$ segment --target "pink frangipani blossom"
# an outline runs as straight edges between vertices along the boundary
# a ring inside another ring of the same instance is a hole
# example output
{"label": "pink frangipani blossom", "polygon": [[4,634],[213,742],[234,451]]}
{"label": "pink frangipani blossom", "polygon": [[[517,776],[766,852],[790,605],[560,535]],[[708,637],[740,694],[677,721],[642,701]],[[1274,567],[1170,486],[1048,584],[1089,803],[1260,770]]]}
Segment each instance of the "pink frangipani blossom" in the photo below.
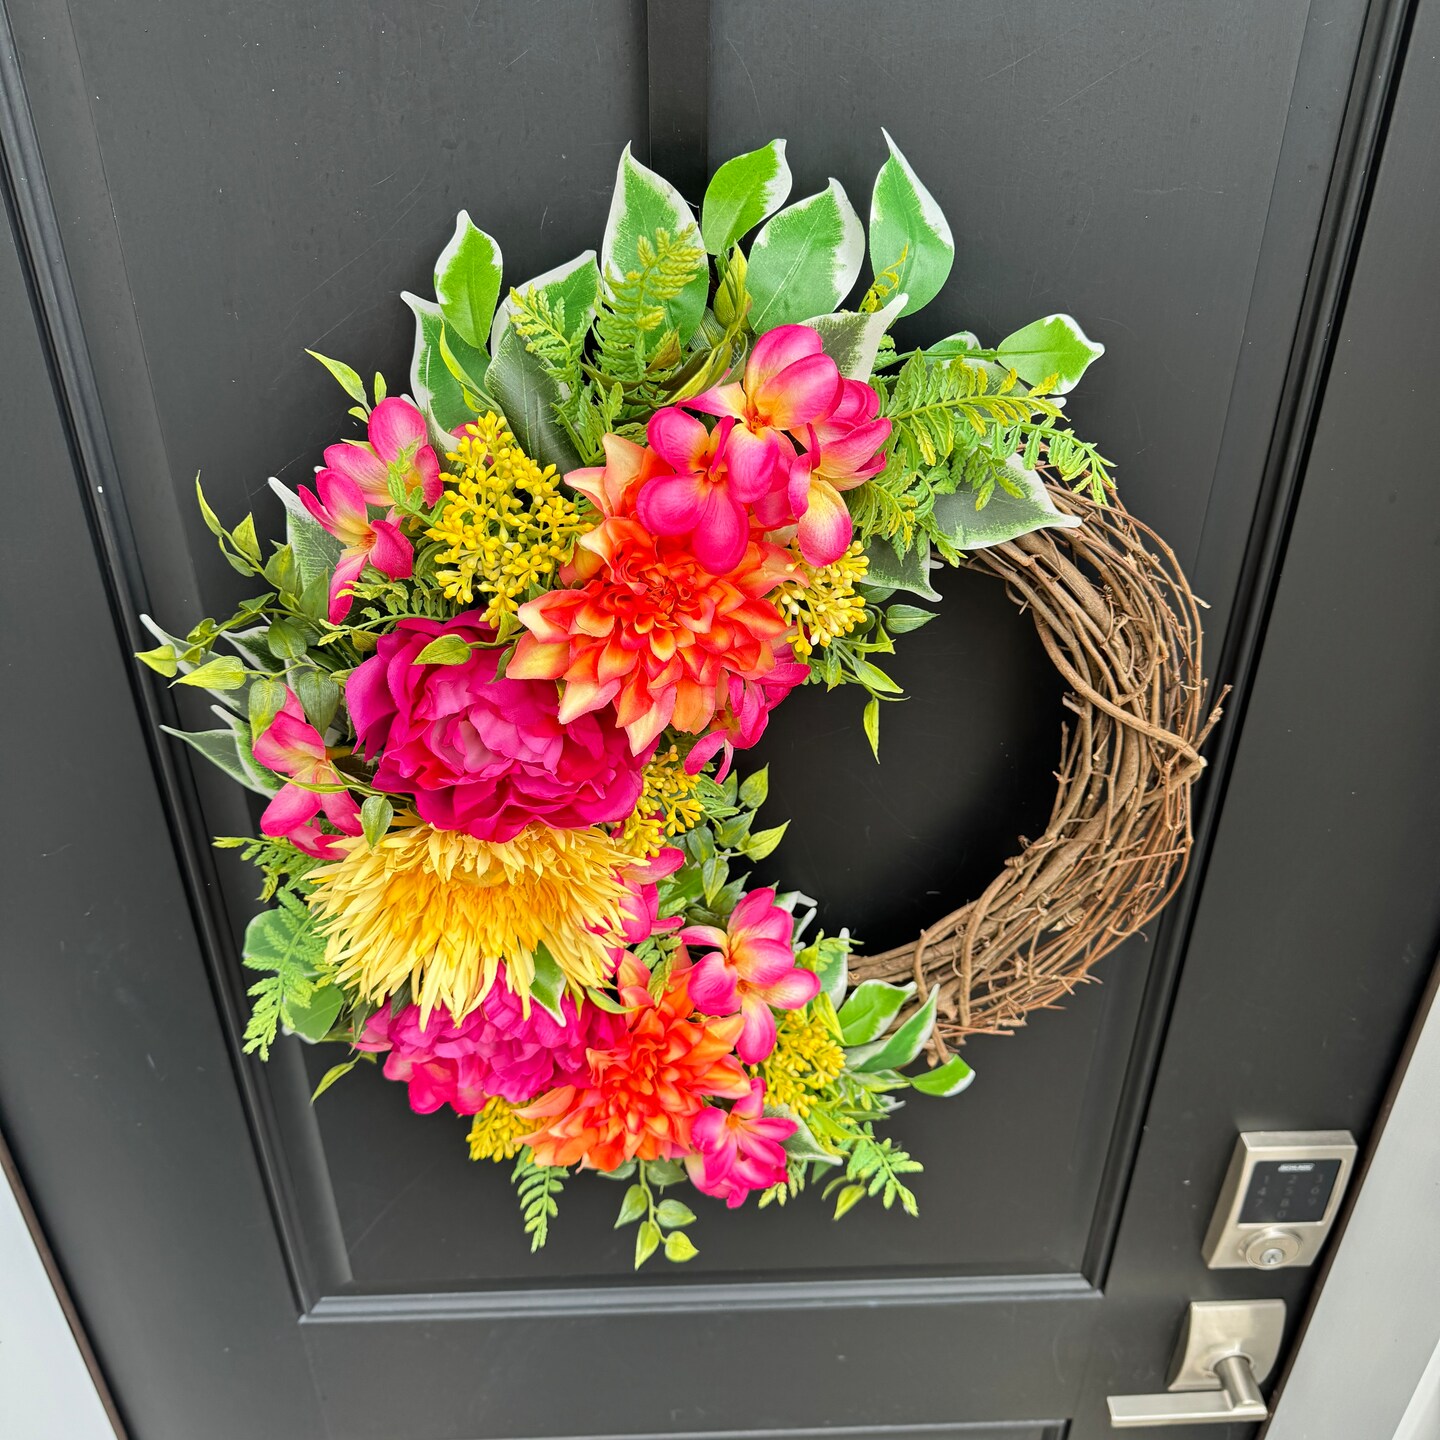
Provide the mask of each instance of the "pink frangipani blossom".
{"label": "pink frangipani blossom", "polygon": [[303,784],[287,783],[273,798],[261,817],[261,830],[269,836],[286,838],[307,854],[324,859],[334,858],[338,837],[323,833],[312,821],[320,810],[345,836],[362,834],[358,804],[348,790],[315,791],[304,786],[342,786],[345,782],[328,757],[323,737],[306,719],[299,699],[287,688],[285,702],[262,734],[252,741],[252,753],[260,765]]}
{"label": "pink frangipani blossom", "polygon": [[772,1007],[790,1010],[805,1006],[821,988],[818,973],[797,966],[793,948],[793,917],[776,903],[773,887],[749,892],[732,911],[726,931],[710,926],[688,926],[679,933],[683,944],[714,948],[694,964],[689,989],[697,1011],[720,1017],[740,1012],[744,1021],[735,1053],[747,1064],[760,1064],[774,1049],[777,1033]]}
{"label": "pink frangipani blossom", "polygon": [[794,1119],[763,1116],[764,1081],[754,1077],[748,1095],[736,1100],[728,1111],[716,1105],[707,1106],[693,1119],[690,1136],[696,1151],[684,1161],[692,1183],[704,1193],[724,1199],[729,1208],[739,1207],[749,1193],[786,1181],[789,1166],[783,1143],[798,1129]]}
{"label": "pink frangipani blossom", "polygon": [[413,549],[396,522],[398,512],[391,510],[385,519],[369,520],[364,493],[353,480],[331,469],[321,469],[316,476],[317,495],[302,485],[298,494],[306,509],[327,532],[339,539],[344,547],[330,581],[328,618],[332,624],[341,623],[354,603],[350,589],[368,562],[391,579],[409,578],[413,570]]}

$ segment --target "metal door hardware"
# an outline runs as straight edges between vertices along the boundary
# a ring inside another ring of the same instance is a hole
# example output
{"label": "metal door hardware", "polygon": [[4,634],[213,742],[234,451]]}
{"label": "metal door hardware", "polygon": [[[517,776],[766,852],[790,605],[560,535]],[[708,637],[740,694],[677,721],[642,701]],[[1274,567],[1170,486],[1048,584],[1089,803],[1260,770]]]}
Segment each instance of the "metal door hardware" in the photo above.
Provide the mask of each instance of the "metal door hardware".
{"label": "metal door hardware", "polygon": [[1191,1302],[1171,1367],[1166,1394],[1108,1396],[1112,1428],[1160,1427],[1211,1423],[1234,1423],[1265,1420],[1269,1411],[1258,1385],[1268,1376],[1278,1356],[1285,1318],[1285,1304],[1279,1300],[1222,1302]]}
{"label": "metal door hardware", "polygon": [[1247,1132],[1240,1135],[1202,1249],[1205,1264],[1211,1269],[1242,1268],[1274,1269],[1312,1264],[1316,1259],[1337,1213],[1354,1163],[1356,1147],[1353,1137],[1346,1131],[1281,1132]]}

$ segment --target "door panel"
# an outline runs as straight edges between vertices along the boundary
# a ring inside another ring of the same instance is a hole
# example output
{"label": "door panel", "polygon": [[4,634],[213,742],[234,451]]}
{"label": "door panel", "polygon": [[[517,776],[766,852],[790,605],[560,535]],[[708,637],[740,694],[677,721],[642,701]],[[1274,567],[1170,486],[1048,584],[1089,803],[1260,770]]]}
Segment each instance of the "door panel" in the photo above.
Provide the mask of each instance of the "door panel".
{"label": "door panel", "polygon": [[[396,292],[419,288],[461,205],[499,238],[515,282],[598,243],[620,147],[656,128],[647,97],[644,6],[431,5],[401,12],[329,3],[74,8],[49,0],[10,0],[60,250],[20,204],[21,239],[80,479],[102,559],[69,604],[116,724],[104,766],[64,783],[106,815],[74,894],[103,894],[133,928],[114,932],[72,915],[90,957],[144,950],[163,969],[84,996],[91,1048],[128,1067],[116,1090],[168,1162],[124,1142],[55,1164],[53,1135],[86,1114],[95,1080],[45,1090],[39,1038],[0,1049],[0,1110],[137,1436],[315,1435],[457,1440],[504,1436],[795,1433],[1048,1436],[1078,1413],[1072,1440],[1098,1434],[1094,1394],[1117,1371],[1120,1337],[1149,1363],[1199,1253],[1188,1234],[1212,1199],[1241,1107],[1273,1105],[1276,1118],[1364,1127],[1384,1075],[1383,1048],[1354,1053],[1342,1085],[1301,1033],[1250,1032],[1244,1074],[1294,1077],[1279,1099],[1213,1074],[1224,987],[1243,963],[1235,936],[1184,952],[1185,927],[1166,921],[1110,958],[1063,1010],[966,1048],[980,1078],[954,1105],[907,1108],[895,1132],[925,1158],[920,1221],[859,1209],[835,1227],[815,1202],[715,1218],[685,1270],[633,1279],[607,1185],[574,1183],[547,1251],[528,1255],[503,1174],[467,1161],[460,1121],[410,1115],[403,1091],[364,1066],[312,1108],[307,1097],[331,1058],[289,1041],[266,1069],[235,1058],[236,936],[253,907],[253,879],[230,857],[196,859],[198,838],[252,825],[244,799],[182,764],[159,806],[102,590],[173,620],[225,605],[237,588],[191,507],[197,468],[216,509],[276,523],[261,496],[266,475],[303,481],[339,423],[338,393],[303,347],[404,375],[412,323]],[[1110,348],[1071,410],[1117,463],[1126,503],[1161,530],[1216,604],[1207,640],[1225,648],[1270,445],[1365,8],[1361,0],[1239,7],[1217,3],[986,6],[946,3],[756,5],[717,0],[710,15],[710,161],[786,134],[800,195],[839,177],[863,213],[888,126],[953,220],[959,253],[952,283],[908,338],[970,327],[989,337],[1063,307]],[[964,901],[1047,812],[1061,696],[1026,621],[990,580],[951,575],[937,622],[907,638],[895,670],[913,698],[887,709],[879,770],[844,702],[801,693],[779,713],[758,759],[773,763],[771,814],[795,820],[772,875],[819,898],[824,923],[890,945]],[[136,1347],[121,1318],[127,1290],[162,1278],[184,1301],[151,1334],[178,1329],[190,1387],[176,1394],[162,1347]],[[1226,895],[1200,917],[1234,912],[1262,819],[1290,802],[1276,783],[1247,780],[1261,813],[1221,834]],[[146,1282],[100,1262],[145,1204],[189,1215],[168,1265],[136,1231]],[[188,1049],[207,1077],[155,1113],[120,1007],[143,1013],[152,1065]],[[1409,991],[1393,984],[1383,997],[1347,997],[1381,1036],[1402,1024]],[[128,1166],[139,1176],[97,1225],[94,1178]],[[55,330],[56,294],[74,296],[84,345]],[[1331,989],[1310,1019],[1337,1037],[1347,1022]],[[66,709],[69,743],[81,748],[92,724],[80,695]],[[29,943],[65,971],[43,909]],[[1170,981],[1184,957],[1186,987],[1168,1043]],[[1161,1052],[1163,1099],[1136,1148]],[[226,1191],[212,1214],[191,1183],[198,1172]],[[280,1379],[269,1393],[250,1378],[274,1359]],[[12,175],[26,120],[5,133]],[[837,841],[857,809],[864,845]],[[36,860],[36,904],[57,894]],[[202,935],[178,922],[188,891]],[[212,1313],[239,1286],[250,1305]]]}

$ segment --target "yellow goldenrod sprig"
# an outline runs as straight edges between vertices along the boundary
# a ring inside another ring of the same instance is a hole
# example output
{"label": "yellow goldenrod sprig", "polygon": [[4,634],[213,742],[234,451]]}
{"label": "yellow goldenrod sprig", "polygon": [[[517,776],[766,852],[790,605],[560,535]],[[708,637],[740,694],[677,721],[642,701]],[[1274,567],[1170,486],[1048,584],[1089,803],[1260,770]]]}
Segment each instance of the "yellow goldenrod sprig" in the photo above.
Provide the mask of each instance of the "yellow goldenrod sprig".
{"label": "yellow goldenrod sprig", "polygon": [[865,601],[854,590],[868,572],[868,561],[861,543],[856,541],[838,559],[825,567],[812,567],[796,554],[791,567],[796,578],[783,581],[773,598],[783,617],[796,627],[792,647],[797,658],[806,662],[815,649],[827,647],[834,639],[850,634],[865,618]]}

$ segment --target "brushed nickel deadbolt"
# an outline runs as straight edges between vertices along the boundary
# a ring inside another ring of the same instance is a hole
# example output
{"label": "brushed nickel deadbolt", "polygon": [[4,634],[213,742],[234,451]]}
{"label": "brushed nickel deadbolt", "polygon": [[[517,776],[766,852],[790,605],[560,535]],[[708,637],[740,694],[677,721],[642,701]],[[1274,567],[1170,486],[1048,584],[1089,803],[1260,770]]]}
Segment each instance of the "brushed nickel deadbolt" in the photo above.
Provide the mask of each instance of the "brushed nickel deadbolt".
{"label": "brushed nickel deadbolt", "polygon": [[1173,1361],[1166,1393],[1107,1397],[1112,1428],[1162,1427],[1211,1423],[1237,1423],[1267,1419],[1268,1409],[1258,1385],[1268,1376],[1278,1356],[1285,1319],[1285,1304],[1279,1300],[1222,1302],[1191,1302]]}

